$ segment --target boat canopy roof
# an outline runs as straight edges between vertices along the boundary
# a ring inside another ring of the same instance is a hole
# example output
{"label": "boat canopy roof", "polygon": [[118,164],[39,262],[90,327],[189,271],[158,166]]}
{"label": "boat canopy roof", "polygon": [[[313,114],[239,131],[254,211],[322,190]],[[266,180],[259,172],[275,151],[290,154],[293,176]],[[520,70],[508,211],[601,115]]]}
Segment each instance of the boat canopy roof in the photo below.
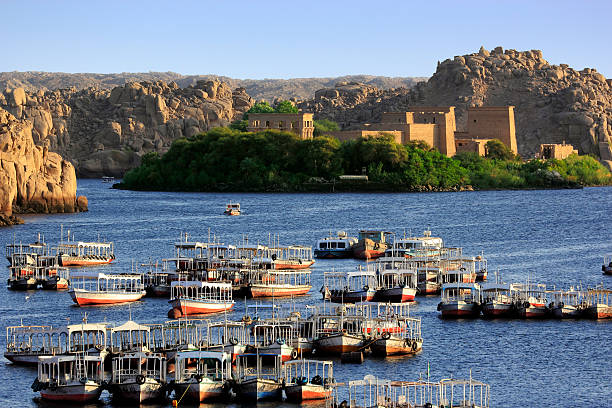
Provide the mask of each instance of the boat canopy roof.
{"label": "boat canopy roof", "polygon": [[66,326],[69,332],[79,332],[83,331],[87,332],[96,331],[107,331],[108,323],[81,323],[79,324],[72,324]]}
{"label": "boat canopy roof", "polygon": [[150,331],[150,327],[149,326],[141,325],[131,320],[119,326],[111,328],[112,333],[125,331],[123,332],[134,331],[146,331],[146,332]]}
{"label": "boat canopy roof", "polygon": [[455,283],[446,283],[442,285],[442,289],[443,291],[449,289],[471,289],[480,290],[480,285],[476,283],[467,283],[457,282]]}
{"label": "boat canopy roof", "polygon": [[375,277],[376,276],[376,272],[374,271],[366,270],[363,270],[359,271],[351,271],[346,273],[347,278],[349,278],[361,276],[371,276]]}
{"label": "boat canopy roof", "polygon": [[234,246],[236,249],[245,250],[263,250],[268,249],[268,247],[263,245],[257,244],[256,245],[250,244],[242,244]]}
{"label": "boat canopy roof", "polygon": [[[117,279],[139,280],[143,277],[139,274],[116,274],[98,273],[98,275],[93,277],[100,279],[108,279],[110,280]],[[82,275],[79,277],[86,277],[88,276]]]}
{"label": "boat canopy roof", "polygon": [[494,291],[503,290],[507,291],[510,290],[510,284],[504,283],[487,282],[480,284],[480,289],[483,291]]}
{"label": "boat canopy roof", "polygon": [[208,243],[198,242],[186,242],[182,241],[184,242],[179,242],[174,244],[175,248],[180,249],[191,249],[202,248],[206,248],[208,247]]}
{"label": "boat canopy roof", "polygon": [[110,249],[112,246],[112,242],[106,243],[105,241],[104,243],[100,242],[85,242],[79,241],[76,243],[66,243],[60,244],[60,247],[75,247],[82,248],[86,247],[93,248],[103,248]]}
{"label": "boat canopy roof", "polygon": [[98,355],[82,355],[75,354],[71,355],[65,355],[43,356],[39,356],[39,363],[57,363],[74,361],[78,360],[95,361],[103,361],[105,357]]}
{"label": "boat canopy roof", "polygon": [[225,361],[229,358],[229,354],[224,352],[202,351],[180,351],[176,353],[175,360],[190,359],[215,359],[221,362]]}

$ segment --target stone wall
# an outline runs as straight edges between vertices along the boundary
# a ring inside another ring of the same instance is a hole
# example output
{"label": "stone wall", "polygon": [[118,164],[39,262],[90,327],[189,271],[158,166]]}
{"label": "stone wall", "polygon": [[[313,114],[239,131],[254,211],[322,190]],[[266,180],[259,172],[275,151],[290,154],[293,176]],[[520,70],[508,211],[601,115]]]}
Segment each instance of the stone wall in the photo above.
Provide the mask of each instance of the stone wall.
{"label": "stone wall", "polygon": [[496,107],[490,107],[472,107],[468,108],[467,128],[468,138],[475,139],[497,139],[501,141],[515,153],[518,153],[516,138],[515,127],[514,106]]}

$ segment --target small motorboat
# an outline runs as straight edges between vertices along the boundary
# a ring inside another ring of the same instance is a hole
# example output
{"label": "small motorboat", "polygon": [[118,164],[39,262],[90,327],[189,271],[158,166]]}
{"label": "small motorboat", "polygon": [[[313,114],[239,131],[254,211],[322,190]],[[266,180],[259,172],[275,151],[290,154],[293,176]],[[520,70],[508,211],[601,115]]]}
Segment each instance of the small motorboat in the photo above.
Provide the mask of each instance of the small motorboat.
{"label": "small motorboat", "polygon": [[335,237],[330,234],[329,236],[318,241],[314,250],[314,256],[317,258],[333,259],[348,258],[352,257],[352,248],[357,242],[357,238],[347,236],[346,232],[340,230]]}
{"label": "small motorboat", "polygon": [[226,205],[226,208],[224,212],[225,215],[233,216],[237,216],[241,215],[241,211],[240,204],[238,203],[231,203],[231,202]]}

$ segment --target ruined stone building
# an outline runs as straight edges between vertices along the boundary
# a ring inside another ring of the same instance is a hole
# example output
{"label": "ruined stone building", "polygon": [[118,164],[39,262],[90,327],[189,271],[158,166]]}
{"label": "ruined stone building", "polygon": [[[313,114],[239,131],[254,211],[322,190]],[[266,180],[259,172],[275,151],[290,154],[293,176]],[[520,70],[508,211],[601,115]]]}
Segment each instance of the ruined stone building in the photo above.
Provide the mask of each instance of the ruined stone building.
{"label": "ruined stone building", "polygon": [[571,144],[567,144],[564,142],[561,144],[541,144],[539,152],[536,155],[537,158],[544,159],[557,159],[561,160],[566,158],[573,154],[578,154],[578,152]]}
{"label": "ruined stone building", "polygon": [[290,131],[298,135],[303,139],[312,139],[314,131],[314,122],[312,113],[249,113],[247,130],[251,132],[261,131],[273,129],[285,131]]}
{"label": "ruined stone building", "polygon": [[456,128],[455,111],[453,106],[447,107],[412,107],[404,112],[386,112],[381,115],[381,122],[374,124],[365,124],[362,129],[345,131],[331,132],[332,135],[342,141],[378,135],[382,132],[392,135],[397,143],[405,144],[411,141],[422,141],[435,148],[442,153],[450,157],[459,152],[472,151],[484,156],[486,143],[493,139],[499,139],[516,154],[517,148],[513,106],[499,107],[473,107],[468,109],[468,125],[465,131],[458,132]]}

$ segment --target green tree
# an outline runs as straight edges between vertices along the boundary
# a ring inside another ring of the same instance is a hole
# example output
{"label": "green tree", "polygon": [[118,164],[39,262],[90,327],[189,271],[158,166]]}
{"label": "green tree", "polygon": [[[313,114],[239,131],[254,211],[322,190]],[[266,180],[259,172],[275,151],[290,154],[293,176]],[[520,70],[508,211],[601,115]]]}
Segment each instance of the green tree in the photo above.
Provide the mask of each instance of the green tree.
{"label": "green tree", "polygon": [[276,106],[274,110],[275,113],[299,113],[298,108],[293,105],[290,101],[284,100],[279,102]]}
{"label": "green tree", "polygon": [[322,119],[320,120],[314,120],[314,130],[313,134],[315,137],[324,135],[329,132],[338,131],[340,130],[338,123],[327,119]]}
{"label": "green tree", "polygon": [[516,157],[512,150],[504,144],[504,143],[497,139],[493,139],[486,143],[486,157],[488,158],[502,160],[514,160]]}
{"label": "green tree", "polygon": [[243,116],[243,120],[248,120],[248,114],[251,113],[273,113],[275,112],[274,108],[269,105],[268,102],[264,101],[263,102],[259,102],[254,104]]}
{"label": "green tree", "polygon": [[231,123],[229,127],[231,129],[240,131],[245,132],[247,131],[248,124],[248,120],[244,119],[245,120],[238,120]]}

